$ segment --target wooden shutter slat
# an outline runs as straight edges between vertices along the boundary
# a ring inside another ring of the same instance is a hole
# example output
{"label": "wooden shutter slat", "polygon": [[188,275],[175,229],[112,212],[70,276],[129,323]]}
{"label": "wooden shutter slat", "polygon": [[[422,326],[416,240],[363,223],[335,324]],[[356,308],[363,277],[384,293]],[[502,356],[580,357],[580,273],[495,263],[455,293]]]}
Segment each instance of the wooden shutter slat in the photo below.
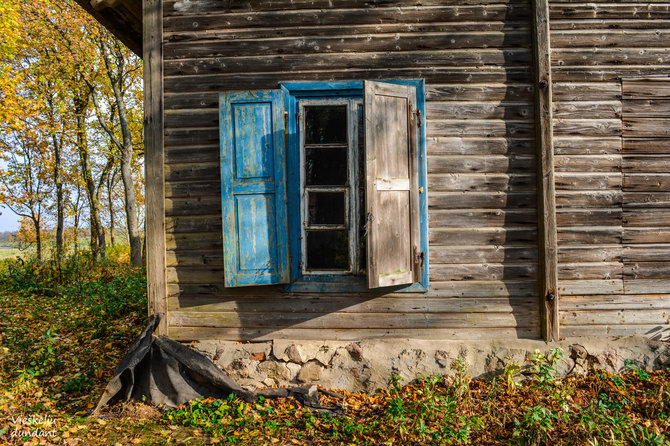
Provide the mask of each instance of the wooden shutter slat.
{"label": "wooden shutter slat", "polygon": [[230,287],[286,283],[288,279],[288,255],[286,199],[285,147],[283,108],[283,96],[279,90],[228,92],[220,95],[221,172],[225,286]]}
{"label": "wooden shutter slat", "polygon": [[407,284],[419,281],[420,268],[415,265],[420,244],[420,227],[418,183],[418,150],[415,114],[416,110],[416,93],[414,88],[409,86],[365,81],[364,86],[365,93],[366,173],[367,180],[366,195],[366,209],[369,219],[367,247],[368,263],[368,284],[370,288]]}

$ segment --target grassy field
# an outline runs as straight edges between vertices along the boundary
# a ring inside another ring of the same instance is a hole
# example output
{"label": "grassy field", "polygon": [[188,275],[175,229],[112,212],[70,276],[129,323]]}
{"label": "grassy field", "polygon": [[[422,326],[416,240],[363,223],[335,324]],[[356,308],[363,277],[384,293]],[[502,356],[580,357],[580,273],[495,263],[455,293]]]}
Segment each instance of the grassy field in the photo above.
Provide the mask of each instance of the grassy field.
{"label": "grassy field", "polygon": [[[554,379],[553,368],[561,353],[557,351],[550,357],[536,356],[530,364],[533,377],[517,384],[518,366],[509,363],[505,375],[494,381],[470,380],[466,364],[459,364],[457,375],[449,377],[430,376],[409,384],[393,378],[391,388],[374,395],[344,393],[345,415],[334,418],[305,410],[292,399],[262,400],[250,405],[235,398],[197,400],[183,407],[163,413],[139,402],[117,405],[94,417],[85,417],[97,402],[117,363],[146,322],[146,287],[143,270],[112,262],[98,264],[80,259],[67,261],[59,268],[52,263],[2,261],[0,267],[0,444],[64,444],[68,445],[127,444],[264,444],[273,445],[316,444],[423,445],[427,444],[524,445],[670,445],[670,373],[666,371],[647,372],[630,363],[628,372],[619,376],[600,371],[583,378]],[[324,396],[324,404],[336,403]]]}
{"label": "grassy field", "polygon": [[15,258],[20,256],[29,255],[30,251],[26,250],[21,250],[17,248],[9,247],[0,247],[0,260]]}

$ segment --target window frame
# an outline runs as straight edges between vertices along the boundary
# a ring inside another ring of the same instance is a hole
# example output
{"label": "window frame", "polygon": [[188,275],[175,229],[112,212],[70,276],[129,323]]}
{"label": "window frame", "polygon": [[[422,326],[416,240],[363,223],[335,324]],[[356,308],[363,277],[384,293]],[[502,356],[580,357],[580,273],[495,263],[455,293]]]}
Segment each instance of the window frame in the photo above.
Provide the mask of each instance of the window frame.
{"label": "window frame", "polygon": [[418,170],[420,222],[420,247],[424,255],[420,282],[409,285],[403,285],[377,289],[368,289],[366,275],[337,274],[320,274],[304,275],[300,264],[302,257],[302,233],[303,233],[301,208],[302,198],[302,152],[299,121],[300,101],[305,100],[357,99],[362,101],[364,96],[363,81],[299,82],[285,82],[279,84],[284,96],[285,116],[287,167],[288,234],[290,259],[289,263],[290,277],[289,284],[285,285],[287,292],[322,292],[326,293],[339,292],[374,293],[385,292],[425,292],[429,289],[428,246],[427,164],[426,158],[425,113],[425,83],[423,79],[410,80],[375,80],[379,82],[411,86],[416,87],[417,109],[420,116],[420,126],[417,133],[418,141]]}

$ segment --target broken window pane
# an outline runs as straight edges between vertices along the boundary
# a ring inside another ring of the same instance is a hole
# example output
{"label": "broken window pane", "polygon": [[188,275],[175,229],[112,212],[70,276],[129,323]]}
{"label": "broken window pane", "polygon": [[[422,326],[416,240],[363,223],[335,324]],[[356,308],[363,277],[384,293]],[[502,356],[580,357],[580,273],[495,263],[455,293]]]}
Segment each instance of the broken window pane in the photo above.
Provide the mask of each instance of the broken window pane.
{"label": "broken window pane", "polygon": [[308,186],[316,185],[343,186],[347,184],[347,147],[340,148],[305,148],[305,184]]}
{"label": "broken window pane", "polygon": [[347,142],[347,105],[339,105],[337,106],[311,106],[305,107],[305,144],[322,144],[343,143]]}
{"label": "broken window pane", "polygon": [[307,270],[349,270],[349,239],[347,230],[339,231],[306,231],[307,243]]}
{"label": "broken window pane", "polygon": [[343,225],[345,222],[345,197],[344,192],[317,192],[309,191],[309,203],[308,207],[309,221],[309,225],[321,225],[332,224]]}

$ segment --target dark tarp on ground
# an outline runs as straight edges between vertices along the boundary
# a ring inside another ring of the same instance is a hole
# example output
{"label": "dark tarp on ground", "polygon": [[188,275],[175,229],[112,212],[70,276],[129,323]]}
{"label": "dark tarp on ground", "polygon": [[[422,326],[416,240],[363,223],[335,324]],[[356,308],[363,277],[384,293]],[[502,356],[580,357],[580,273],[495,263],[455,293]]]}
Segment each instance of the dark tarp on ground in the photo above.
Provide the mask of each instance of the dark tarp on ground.
{"label": "dark tarp on ground", "polygon": [[158,314],[151,317],[146,327],[117,366],[113,377],[106,387],[94,413],[106,405],[134,399],[143,401],[165,408],[173,408],[200,397],[225,398],[233,393],[247,402],[255,402],[259,396],[270,398],[293,396],[306,407],[332,413],[341,413],[341,407],[324,407],[319,403],[318,392],[342,398],[341,396],[312,386],[274,389],[262,389],[254,392],[243,388],[236,383],[206,357],[187,346],[163,336],[153,335],[162,315]]}

